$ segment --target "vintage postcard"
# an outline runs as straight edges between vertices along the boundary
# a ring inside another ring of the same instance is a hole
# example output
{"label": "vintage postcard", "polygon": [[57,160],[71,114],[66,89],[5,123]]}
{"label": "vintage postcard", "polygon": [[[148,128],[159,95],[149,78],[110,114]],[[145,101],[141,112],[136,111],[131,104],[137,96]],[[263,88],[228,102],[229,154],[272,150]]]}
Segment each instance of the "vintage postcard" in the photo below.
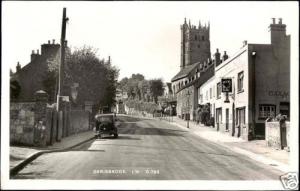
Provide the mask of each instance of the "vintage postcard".
{"label": "vintage postcard", "polygon": [[175,1],[171,2],[127,1],[3,1],[2,5],[1,116],[1,189],[36,189],[163,190],[297,190],[299,185],[299,149],[298,93],[299,87],[299,11],[297,2],[270,1],[266,2],[251,2]]}

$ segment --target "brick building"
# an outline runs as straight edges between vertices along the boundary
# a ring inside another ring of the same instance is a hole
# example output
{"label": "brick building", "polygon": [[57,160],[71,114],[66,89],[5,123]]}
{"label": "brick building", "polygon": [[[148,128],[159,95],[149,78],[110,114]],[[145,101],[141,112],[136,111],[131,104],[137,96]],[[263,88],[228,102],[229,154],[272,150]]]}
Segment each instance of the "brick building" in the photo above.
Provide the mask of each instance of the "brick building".
{"label": "brick building", "polygon": [[[49,70],[49,66],[51,62],[59,62],[60,56],[59,58],[60,52],[60,44],[56,44],[54,40],[50,44],[50,40],[46,43],[41,45],[41,55],[37,49],[36,53],[33,49],[32,51],[31,58],[29,63],[22,68],[19,63],[16,68],[16,72],[11,75],[11,82],[18,85],[20,88],[20,92],[18,96],[13,101],[34,101],[34,93],[39,90],[46,90],[47,82],[44,81],[47,79],[47,71]],[[51,101],[55,100],[55,92],[47,92]]]}

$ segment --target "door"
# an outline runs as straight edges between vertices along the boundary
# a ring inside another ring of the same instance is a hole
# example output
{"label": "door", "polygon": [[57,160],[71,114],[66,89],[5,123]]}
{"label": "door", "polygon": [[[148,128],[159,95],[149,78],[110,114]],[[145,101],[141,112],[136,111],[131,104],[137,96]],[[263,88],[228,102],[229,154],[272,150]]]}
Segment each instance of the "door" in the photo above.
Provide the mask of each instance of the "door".
{"label": "door", "polygon": [[222,108],[217,108],[216,111],[216,119],[217,127],[217,131],[219,131],[220,124],[222,121]]}
{"label": "door", "polygon": [[233,102],[232,107],[232,136],[234,136],[235,132],[235,105]]}
{"label": "door", "polygon": [[226,131],[230,130],[229,129],[229,110],[227,107],[226,112]]}

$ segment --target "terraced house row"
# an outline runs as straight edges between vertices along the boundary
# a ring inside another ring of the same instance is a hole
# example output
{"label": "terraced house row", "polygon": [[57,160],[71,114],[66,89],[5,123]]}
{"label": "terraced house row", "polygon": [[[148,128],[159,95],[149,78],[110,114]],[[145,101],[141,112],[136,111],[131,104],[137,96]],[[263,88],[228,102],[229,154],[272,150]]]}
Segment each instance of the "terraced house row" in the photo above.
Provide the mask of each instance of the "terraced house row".
{"label": "terraced house row", "polygon": [[265,134],[265,120],[270,117],[274,117],[279,114],[286,115],[289,120],[290,104],[290,35],[286,35],[286,26],[279,17],[277,21],[274,17],[269,27],[270,35],[270,44],[253,44],[243,41],[243,47],[237,50],[235,54],[229,57],[225,51],[222,56],[218,48],[211,58],[210,52],[209,25],[196,27],[185,21],[181,28],[181,61],[180,70],[172,79],[172,86],[174,94],[177,98],[177,115],[184,119],[196,120],[198,108],[206,107],[212,126],[218,130],[229,134],[232,136],[241,137],[246,140],[257,138],[264,138]]}

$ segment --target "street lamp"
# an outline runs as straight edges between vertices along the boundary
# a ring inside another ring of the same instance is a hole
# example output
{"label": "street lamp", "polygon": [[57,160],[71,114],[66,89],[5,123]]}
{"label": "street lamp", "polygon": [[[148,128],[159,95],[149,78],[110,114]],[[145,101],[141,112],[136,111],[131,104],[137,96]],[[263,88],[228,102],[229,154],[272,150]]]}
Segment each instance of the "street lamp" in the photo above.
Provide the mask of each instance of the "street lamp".
{"label": "street lamp", "polygon": [[189,128],[189,123],[190,115],[189,117],[190,113],[189,102],[190,96],[190,92],[188,91],[186,95],[187,95],[187,111],[188,111],[187,115],[188,113],[187,118],[187,128]]}

